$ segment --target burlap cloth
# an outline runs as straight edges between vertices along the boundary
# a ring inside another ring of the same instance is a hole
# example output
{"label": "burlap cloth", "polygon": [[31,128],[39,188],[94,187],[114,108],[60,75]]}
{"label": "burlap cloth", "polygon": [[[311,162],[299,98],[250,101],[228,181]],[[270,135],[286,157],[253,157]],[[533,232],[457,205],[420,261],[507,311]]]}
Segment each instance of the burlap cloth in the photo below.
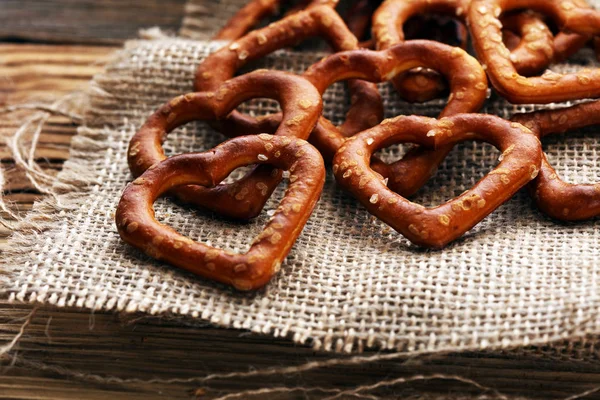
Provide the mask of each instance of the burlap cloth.
{"label": "burlap cloth", "polygon": [[[585,337],[596,338],[600,331],[600,232],[598,219],[573,225],[554,222],[537,211],[524,190],[462,238],[442,251],[425,251],[410,244],[403,237],[367,213],[363,207],[336,186],[330,173],[318,206],[276,278],[259,293],[242,294],[154,261],[121,241],[112,220],[121,192],[131,177],[125,159],[129,139],[154,109],[174,96],[191,91],[194,67],[223,43],[168,39],[129,42],[108,66],[106,73],[93,79],[84,124],[72,142],[71,156],[54,187],[56,198],[40,202],[12,238],[2,262],[2,295],[14,301],[49,303],[56,306],[157,314],[168,313],[206,320],[218,325],[289,338],[321,349],[351,352],[369,348],[393,349],[401,352],[494,349],[560,341],[563,349]],[[155,206],[158,219],[194,239],[235,251],[244,251],[276,207],[285,186],[281,185],[259,218],[247,224],[232,222],[163,198]],[[432,180],[415,198],[424,205],[436,205],[468,189],[497,163],[499,153],[489,145],[468,143],[456,147]],[[571,182],[600,182],[600,144],[592,129],[546,140],[545,149],[561,176]],[[189,124],[170,135],[165,145],[168,155],[208,149],[225,139],[202,122]],[[190,16],[183,25],[187,35],[205,35],[229,16],[238,0],[223,8],[215,1],[190,2]],[[403,114],[437,115],[443,103],[439,102],[413,106],[400,101],[388,85],[381,85],[387,117]],[[280,51],[264,61],[261,66],[301,72],[323,54]],[[337,85],[325,94],[325,115],[335,122],[342,121],[348,98],[342,85]],[[506,117],[533,107],[515,106],[492,97],[483,111]],[[277,109],[271,101],[254,101],[244,105],[244,110],[257,116]],[[397,146],[383,153],[387,158],[397,158],[403,149]],[[592,62],[594,56],[585,53],[579,61]],[[203,20],[201,15],[210,15],[213,20]]]}

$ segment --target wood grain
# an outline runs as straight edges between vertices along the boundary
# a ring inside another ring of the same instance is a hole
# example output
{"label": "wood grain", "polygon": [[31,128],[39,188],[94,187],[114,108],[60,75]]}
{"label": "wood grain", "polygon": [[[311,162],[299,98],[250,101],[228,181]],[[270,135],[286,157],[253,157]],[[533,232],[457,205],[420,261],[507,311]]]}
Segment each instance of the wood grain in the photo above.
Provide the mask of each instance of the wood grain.
{"label": "wood grain", "polygon": [[178,30],[183,17],[186,0],[130,0],[126,1],[114,0],[0,0],[0,40],[21,41],[31,41],[49,43],[108,44],[117,44],[137,36],[139,29],[157,26],[166,31],[174,32]]}
{"label": "wood grain", "polygon": [[[42,103],[50,103],[72,92],[86,89],[91,78],[102,71],[110,56],[117,48],[109,46],[89,46],[22,44],[0,43],[0,108],[9,106],[35,102]],[[5,172],[6,186],[5,200],[17,214],[23,215],[30,210],[34,201],[42,197],[27,178],[23,171],[15,168],[10,151],[5,144],[23,123],[25,119],[31,116],[31,112],[20,111],[3,115],[0,119],[0,161]],[[63,162],[68,158],[71,137],[76,133],[77,126],[67,118],[58,116],[50,118],[43,128],[35,154],[35,160],[48,175],[54,176],[61,170]],[[0,228],[0,245],[9,233],[6,228]]]}
{"label": "wood grain", "polygon": [[[507,395],[519,395],[542,399],[560,399],[595,387],[600,384],[600,362],[545,359],[524,353],[469,353],[390,362],[378,362],[360,366],[323,368],[297,374],[255,378],[226,378],[204,383],[193,379],[213,373],[240,372],[271,367],[299,365],[308,361],[327,360],[332,355],[316,354],[309,348],[293,345],[288,341],[236,331],[189,325],[173,320],[113,314],[57,310],[46,308],[35,316],[19,346],[19,360],[0,380],[0,398],[75,398],[98,399],[103,398],[188,399],[199,388],[206,390],[206,398],[237,391],[284,385],[348,389],[361,384],[370,384],[380,379],[436,374],[457,375],[497,389]],[[384,398],[401,398],[417,390],[440,395],[455,393],[478,395],[484,392],[467,384],[449,379],[438,379],[427,382],[403,384],[376,393]],[[31,307],[0,304],[0,340],[8,340],[19,328]],[[66,388],[64,381],[74,371],[104,378],[112,377],[146,380],[158,378],[163,382],[102,382],[92,377],[70,377],[73,381]],[[280,397],[254,397],[261,398],[305,399],[304,394],[296,394]],[[53,367],[65,368],[58,374]],[[170,378],[180,381],[166,383]],[[586,399],[599,398],[592,395]]]}

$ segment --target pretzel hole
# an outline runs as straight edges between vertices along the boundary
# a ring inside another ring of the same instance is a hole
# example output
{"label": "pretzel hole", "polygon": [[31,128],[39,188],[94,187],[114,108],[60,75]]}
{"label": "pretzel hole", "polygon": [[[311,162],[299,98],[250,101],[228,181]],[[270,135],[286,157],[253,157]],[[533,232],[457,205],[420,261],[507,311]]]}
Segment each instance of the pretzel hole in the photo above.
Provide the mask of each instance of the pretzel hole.
{"label": "pretzel hole", "polygon": [[[481,179],[497,166],[501,153],[493,146],[487,143],[470,141],[455,146],[425,186],[421,189],[410,199],[427,207],[434,207],[444,203],[458,196],[475,185]],[[388,164],[402,158],[406,152],[414,144],[396,144],[380,150],[374,154]]]}
{"label": "pretzel hole", "polygon": [[389,164],[402,159],[409,150],[417,145],[410,143],[404,143],[400,144],[394,144],[388,147],[381,149],[374,153],[374,155],[386,163]]}
{"label": "pretzel hole", "polygon": [[471,188],[498,165],[501,152],[493,146],[484,142],[466,141],[455,146],[426,185],[415,194],[414,201],[427,207],[437,206],[460,195]]}
{"label": "pretzel hole", "polygon": [[[178,232],[191,239],[214,247],[241,254],[246,253],[250,248],[253,240],[265,227],[283,197],[288,182],[282,182],[276,189],[266,204],[260,215],[250,220],[240,220],[225,217],[213,212],[189,205],[170,196],[163,196],[154,203],[155,216],[158,222],[170,227],[177,227]],[[235,169],[230,176],[239,172]]]}
{"label": "pretzel hole", "polygon": [[[195,121],[178,128],[168,134],[163,145],[164,150],[167,157],[189,152],[201,152],[206,151],[215,147],[229,138],[211,127],[207,121]],[[222,183],[226,184],[234,182],[240,179],[254,167],[252,166],[246,166],[234,169]]]}
{"label": "pretzel hole", "polygon": [[228,138],[210,126],[208,121],[194,121],[175,129],[167,135],[163,143],[164,154],[168,157],[183,153],[192,152],[200,152],[208,150],[228,139]]}
{"label": "pretzel hole", "polygon": [[275,100],[267,98],[256,98],[245,101],[236,108],[237,111],[255,118],[259,118],[274,114],[281,112],[281,108],[278,102]]}
{"label": "pretzel hole", "polygon": [[351,104],[351,97],[346,82],[337,82],[327,88],[323,95],[324,117],[330,120],[334,125],[339,126],[345,121],[347,112],[349,111]]}
{"label": "pretzel hole", "polygon": [[557,177],[568,183],[577,184],[594,184],[600,182],[600,129],[597,127],[588,127],[563,134],[551,135],[542,139],[542,143],[543,149],[551,166],[556,170]]}
{"label": "pretzel hole", "polygon": [[430,207],[439,205],[458,196],[471,188],[498,165],[501,152],[493,146],[484,142],[467,141],[456,145],[441,164],[436,172],[426,185],[417,192],[414,197],[415,201],[425,206]]}

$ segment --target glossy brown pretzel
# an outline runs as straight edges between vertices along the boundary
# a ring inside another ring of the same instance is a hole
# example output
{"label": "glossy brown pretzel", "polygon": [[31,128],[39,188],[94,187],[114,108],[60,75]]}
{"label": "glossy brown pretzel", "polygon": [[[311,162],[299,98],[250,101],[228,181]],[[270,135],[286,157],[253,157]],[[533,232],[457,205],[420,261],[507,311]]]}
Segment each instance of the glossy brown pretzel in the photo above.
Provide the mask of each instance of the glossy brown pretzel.
{"label": "glossy brown pretzel", "polygon": [[213,40],[235,40],[244,35],[259,23],[265,17],[275,14],[279,8],[281,0],[251,0],[234,15],[213,38]]}
{"label": "glossy brown pretzel", "polygon": [[[327,5],[317,5],[291,15],[266,27],[252,32],[207,57],[199,66],[196,72],[194,87],[196,91],[213,91],[224,82],[234,76],[237,71],[249,62],[260,58],[277,50],[297,43],[310,37],[319,36],[325,38],[336,51],[358,49],[357,39],[348,29],[342,19],[332,7]],[[383,107],[380,95],[375,85],[366,82],[349,81],[350,91],[355,100],[352,104],[341,130],[350,135],[372,126],[383,118]],[[239,134],[249,130],[257,131],[259,123],[255,118],[234,111],[228,118],[228,126],[236,128],[235,132]]]}
{"label": "glossy brown pretzel", "polygon": [[[233,286],[240,290],[252,290],[264,286],[278,270],[303,228],[320,196],[325,181],[325,170],[322,158],[316,149],[303,140],[280,136],[265,135],[240,137],[228,141],[205,153],[190,153],[171,157],[149,169],[126,188],[117,209],[116,216],[116,225],[123,240],[156,259],[164,260],[176,266],[207,278]],[[279,207],[261,234],[255,238],[248,252],[244,254],[237,254],[196,242],[161,224],[154,217],[153,202],[165,192],[187,185],[199,185],[212,189],[222,181],[236,168],[257,163],[272,165],[277,168],[290,171],[289,187]]]}
{"label": "glossy brown pretzel", "polygon": [[[451,93],[447,104],[440,116],[447,116],[478,111],[485,101],[487,89],[487,78],[480,64],[463,50],[436,42],[421,40],[411,40],[382,51],[359,50],[334,54],[311,66],[304,75],[322,93],[335,82],[347,79],[354,78],[375,82],[385,82],[406,71],[418,67],[430,68],[442,74],[449,82]],[[390,188],[405,196],[413,194],[427,181],[453,146],[447,146],[436,151],[426,150],[412,150],[401,160],[390,165],[374,159],[372,168],[389,180]],[[344,144],[346,139],[333,125],[319,123],[311,139],[326,159],[330,159]]]}
{"label": "glossy brown pretzel", "polygon": [[[415,116],[400,117],[383,121],[380,125],[350,138],[334,158],[334,171],[337,182],[351,193],[374,215],[408,238],[412,242],[420,246],[437,248],[442,247],[461,236],[516,193],[521,188],[537,176],[542,156],[540,141],[527,128],[494,116],[482,114],[461,114],[440,120]],[[498,166],[471,189],[454,199],[434,208],[429,208],[413,203],[389,189],[384,182],[370,167],[370,160],[375,151],[395,143],[416,143],[429,148],[452,145],[465,140],[483,140],[499,148],[505,156]]]}
{"label": "glossy brown pretzel", "polygon": [[[467,0],[421,0],[414,1],[394,0],[385,0],[373,15],[373,35],[376,49],[382,50],[405,41],[404,25],[413,17],[421,15],[439,14],[455,16],[460,3],[467,3]],[[446,86],[442,78],[434,71],[424,69],[408,71],[394,79],[393,83],[402,98],[411,102],[424,102],[437,98]]]}
{"label": "glossy brown pretzel", "polygon": [[[405,40],[404,26],[410,18],[419,15],[434,13],[456,17],[460,22],[465,22],[466,13],[469,7],[470,0],[386,0],[374,14],[373,31],[377,49],[384,49]],[[548,28],[538,18],[535,24],[536,17],[515,17],[508,21],[509,27],[516,28],[521,34],[522,40],[511,60],[515,61],[515,68],[522,73],[526,74],[532,71],[539,71],[547,67],[552,60],[553,55],[552,36]],[[420,79],[419,87],[410,82],[415,79],[414,73],[404,77],[400,76],[395,82],[395,86],[403,96],[409,99],[428,100],[439,96],[439,89],[445,86],[440,77],[429,72]],[[406,84],[403,80],[409,80]]]}
{"label": "glossy brown pretzel", "polygon": [[[570,184],[561,180],[544,155],[538,177],[530,185],[536,203],[541,210],[555,219],[568,221],[588,219],[600,215],[600,184]],[[563,133],[571,130],[600,124],[600,101],[594,101],[562,109],[548,110],[516,115],[512,119],[526,126],[541,138],[552,134]]]}
{"label": "glossy brown pretzel", "polygon": [[525,8],[540,12],[553,18],[561,30],[571,31],[585,35],[592,35],[600,33],[600,13],[581,2],[573,0],[473,0],[468,14],[469,26],[474,47],[480,59],[487,68],[486,70],[494,88],[504,97],[513,103],[524,104],[536,103],[541,104],[586,98],[600,97],[600,69],[584,70],[575,73],[562,75],[549,71],[540,77],[527,78],[519,74],[510,60],[510,53],[502,41],[501,24],[498,18],[503,12]]}
{"label": "glossy brown pretzel", "polygon": [[[276,13],[280,7],[282,0],[251,0],[235,14],[217,34],[213,38],[213,40],[235,40],[243,36],[256,26],[264,18]],[[310,0],[308,5],[329,5],[333,7],[337,6],[338,0]],[[301,4],[302,9],[307,5]]]}
{"label": "glossy brown pretzel", "polygon": [[[275,99],[279,102],[283,111],[283,122],[275,129],[276,134],[292,138],[307,139],[314,127],[322,111],[322,103],[321,96],[307,80],[294,74],[276,71],[259,70],[227,81],[213,92],[196,92],[177,97],[157,110],[145,123],[131,140],[128,153],[128,164],[134,176],[138,176],[151,167],[166,158],[162,146],[162,142],[168,133],[185,123],[196,120],[212,120],[224,118],[243,101],[258,97]],[[281,172],[268,166],[260,166],[235,183],[220,185],[214,188],[207,188],[199,186],[185,186],[175,189],[173,194],[186,202],[210,209],[226,216],[245,219],[252,218],[259,214],[272,192],[281,180]],[[268,141],[264,141],[265,150],[272,146]]]}
{"label": "glossy brown pretzel", "polygon": [[519,39],[518,43],[515,48],[511,50],[510,59],[518,72],[526,76],[530,76],[538,73],[544,70],[552,61],[554,57],[554,49],[553,44],[554,36],[548,27],[537,14],[526,12],[519,12],[502,18],[503,29],[514,32],[518,35]]}

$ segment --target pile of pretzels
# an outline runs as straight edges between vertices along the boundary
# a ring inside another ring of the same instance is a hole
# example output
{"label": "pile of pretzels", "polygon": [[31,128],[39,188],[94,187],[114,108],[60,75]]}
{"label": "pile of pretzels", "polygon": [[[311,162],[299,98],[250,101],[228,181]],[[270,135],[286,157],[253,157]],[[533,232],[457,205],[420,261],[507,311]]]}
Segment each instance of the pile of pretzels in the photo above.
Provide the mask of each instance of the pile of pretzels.
{"label": "pile of pretzels", "polygon": [[[354,0],[346,21],[336,12],[337,0],[297,1],[281,19],[265,27],[255,28],[263,19],[275,14],[282,0],[251,0],[214,38],[230,42],[206,58],[197,69],[193,92],[177,97],[158,109],[132,138],[128,150],[128,163],[135,180],[126,187],[116,213],[116,225],[123,240],[157,259],[245,291],[263,287],[278,270],[302,230],[320,196],[326,178],[325,162],[330,164],[338,184],[357,198],[367,210],[420,247],[441,248],[462,235],[527,185],[538,207],[554,219],[573,221],[591,218],[600,213],[600,185],[571,185],[561,180],[545,158],[540,141],[543,136],[600,123],[600,101],[593,101],[566,108],[516,115],[510,121],[479,112],[488,94],[488,79],[496,93],[515,104],[543,104],[573,100],[600,98],[600,69],[580,69],[577,73],[560,74],[546,70],[549,64],[565,59],[600,36],[600,14],[583,0],[388,0],[384,1]],[[152,203],[164,193],[227,217],[249,219],[257,216],[283,177],[283,171],[288,171],[289,186],[276,212],[246,254],[237,254],[196,242],[156,221]],[[406,200],[428,181],[454,145],[467,140],[487,141],[502,152],[499,165],[471,189],[439,207],[427,208]],[[250,62],[315,36],[326,39],[333,52],[300,75],[274,70],[257,70],[236,77],[236,73]],[[187,122],[205,120],[231,139],[208,151],[166,157],[161,144],[168,133]],[[383,105],[376,83],[391,81],[406,101],[427,101],[449,93],[447,104],[437,119],[407,114],[383,120]],[[324,91],[337,81],[347,81],[352,102],[344,123],[337,127],[322,115]],[[278,100],[282,112],[257,118],[234,111],[241,103],[255,97]],[[401,160],[388,164],[374,156],[375,151],[397,143],[417,144]],[[252,171],[234,183],[222,183],[235,168],[252,165]],[[412,20],[412,34],[453,41],[455,47],[432,40],[406,40],[406,33]],[[468,41],[472,43],[477,59],[464,51]]]}

